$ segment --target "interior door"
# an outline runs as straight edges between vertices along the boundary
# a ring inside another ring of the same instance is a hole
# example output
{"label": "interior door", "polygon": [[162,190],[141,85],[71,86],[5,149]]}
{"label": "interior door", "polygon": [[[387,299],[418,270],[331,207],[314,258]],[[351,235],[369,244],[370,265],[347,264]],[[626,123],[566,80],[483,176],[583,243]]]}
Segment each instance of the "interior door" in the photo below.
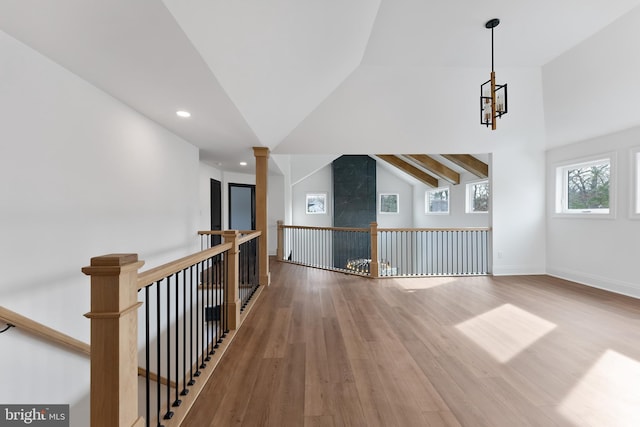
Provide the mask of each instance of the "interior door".
{"label": "interior door", "polygon": [[[211,230],[222,231],[222,199],[221,182],[211,178],[210,183],[211,217]],[[212,236],[211,245],[217,245],[221,243],[221,236],[217,235]]]}
{"label": "interior door", "polygon": [[234,230],[255,230],[255,185],[229,183],[229,229]]}

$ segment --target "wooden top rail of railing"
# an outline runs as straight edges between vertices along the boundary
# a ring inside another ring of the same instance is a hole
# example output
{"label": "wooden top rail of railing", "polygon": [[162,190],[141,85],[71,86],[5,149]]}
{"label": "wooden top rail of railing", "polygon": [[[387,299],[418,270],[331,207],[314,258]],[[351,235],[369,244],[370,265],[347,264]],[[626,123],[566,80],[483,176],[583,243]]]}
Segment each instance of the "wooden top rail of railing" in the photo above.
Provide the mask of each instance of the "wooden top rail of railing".
{"label": "wooden top rail of railing", "polygon": [[262,232],[260,231],[240,231],[239,233],[243,235],[238,239],[238,244],[241,244],[254,239],[260,236],[261,236]]}
{"label": "wooden top rail of railing", "polygon": [[417,232],[446,231],[490,231],[492,227],[445,227],[441,228],[378,228],[378,231],[385,232]]}
{"label": "wooden top rail of railing", "polygon": [[205,230],[201,231],[198,231],[197,234],[200,235],[220,235],[224,234],[224,231],[222,230]]}
{"label": "wooden top rail of railing", "polygon": [[370,228],[360,228],[338,227],[318,227],[308,226],[286,225],[281,225],[282,228],[297,229],[321,230],[334,231],[340,231],[363,232],[369,232]]}
{"label": "wooden top rail of railing", "polygon": [[139,290],[159,280],[161,280],[173,274],[207,259],[229,250],[232,246],[232,243],[224,243],[209,249],[204,250],[191,255],[186,256],[180,259],[167,263],[138,274],[137,285]]}
{"label": "wooden top rail of railing", "polygon": [[[391,232],[414,232],[418,231],[422,232],[427,231],[490,231],[492,227],[444,227],[440,228],[377,228],[378,231]],[[369,232],[370,228],[361,228],[339,227],[319,227],[309,226],[287,225],[280,225],[281,228],[298,229],[318,230],[341,231]]]}
{"label": "wooden top rail of railing", "polygon": [[[196,232],[200,235],[218,235],[222,236],[225,232],[225,230],[204,230]],[[244,235],[254,233],[257,231],[255,230],[238,230],[238,234]]]}
{"label": "wooden top rail of railing", "polygon": [[12,325],[29,333],[51,342],[62,346],[86,355],[90,356],[90,345],[44,325],[5,308],[0,305],[0,320]]}

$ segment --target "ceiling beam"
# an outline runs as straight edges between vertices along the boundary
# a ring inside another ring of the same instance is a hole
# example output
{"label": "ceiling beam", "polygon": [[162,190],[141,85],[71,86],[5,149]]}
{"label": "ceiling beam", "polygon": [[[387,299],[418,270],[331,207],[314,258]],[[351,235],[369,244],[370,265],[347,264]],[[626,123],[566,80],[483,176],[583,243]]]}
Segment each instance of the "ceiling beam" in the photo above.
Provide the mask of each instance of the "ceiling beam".
{"label": "ceiling beam", "polygon": [[434,177],[421,170],[415,166],[409,163],[395,155],[388,155],[378,154],[377,157],[378,157],[417,179],[427,185],[433,187],[438,187],[438,180]]}
{"label": "ceiling beam", "polygon": [[481,178],[488,178],[489,174],[489,165],[468,154],[442,154],[443,157],[452,162],[463,168],[469,172]]}
{"label": "ceiling beam", "polygon": [[421,166],[430,172],[447,181],[452,184],[456,185],[460,183],[460,176],[457,172],[450,168],[433,158],[427,155],[423,154],[411,154],[407,156],[415,161]]}

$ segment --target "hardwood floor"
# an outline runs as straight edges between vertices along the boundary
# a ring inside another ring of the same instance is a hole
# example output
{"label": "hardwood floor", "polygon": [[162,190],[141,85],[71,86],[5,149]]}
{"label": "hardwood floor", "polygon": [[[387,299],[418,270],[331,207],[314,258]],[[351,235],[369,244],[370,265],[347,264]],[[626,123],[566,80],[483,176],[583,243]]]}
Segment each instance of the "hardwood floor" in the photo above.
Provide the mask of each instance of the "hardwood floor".
{"label": "hardwood floor", "polygon": [[184,426],[491,426],[640,426],[640,301],[543,276],[483,277],[373,280],[281,263],[272,263],[272,285],[265,290],[186,419]]}

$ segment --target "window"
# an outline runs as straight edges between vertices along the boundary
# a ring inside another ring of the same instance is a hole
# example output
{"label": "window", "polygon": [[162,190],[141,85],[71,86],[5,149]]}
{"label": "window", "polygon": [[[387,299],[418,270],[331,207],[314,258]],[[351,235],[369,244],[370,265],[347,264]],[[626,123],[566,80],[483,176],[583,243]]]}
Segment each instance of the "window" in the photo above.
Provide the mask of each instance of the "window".
{"label": "window", "polygon": [[399,213],[399,193],[380,193],[379,198],[379,213],[384,214],[395,214]]}
{"label": "window", "polygon": [[612,208],[613,188],[613,156],[609,156],[558,166],[556,170],[556,214],[577,215],[600,215],[609,216],[613,214]]}
{"label": "window", "polygon": [[466,213],[487,213],[489,210],[489,199],[490,193],[488,179],[483,181],[468,183],[466,186]]}
{"label": "window", "polygon": [[425,191],[425,213],[430,214],[449,214],[449,187],[443,187]]}

